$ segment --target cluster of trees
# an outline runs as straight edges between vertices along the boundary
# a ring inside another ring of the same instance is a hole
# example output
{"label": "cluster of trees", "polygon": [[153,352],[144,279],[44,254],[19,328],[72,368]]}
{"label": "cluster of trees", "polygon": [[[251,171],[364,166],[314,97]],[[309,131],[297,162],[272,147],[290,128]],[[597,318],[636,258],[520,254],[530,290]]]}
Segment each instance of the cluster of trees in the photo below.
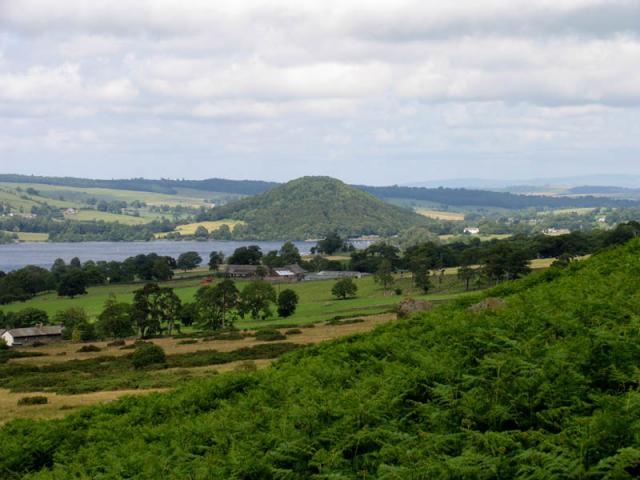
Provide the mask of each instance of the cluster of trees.
{"label": "cluster of trees", "polygon": [[637,323],[640,259],[640,239],[622,248],[603,252],[573,268],[545,272],[497,288],[489,294],[504,297],[506,305],[490,312],[468,308],[481,299],[471,298],[368,333],[301,349],[280,359],[276,368],[198,379],[173,393],[120,400],[114,405],[97,406],[56,421],[19,420],[0,428],[0,478],[65,478],[71,472],[84,478],[122,476],[124,457],[128,471],[143,472],[150,478],[196,478],[204,473],[213,478],[475,478],[568,478],[637,479],[640,456],[638,421],[640,414],[637,367],[640,358],[640,334]]}
{"label": "cluster of trees", "polygon": [[63,259],[56,259],[50,270],[35,266],[27,266],[8,273],[0,272],[0,305],[16,301],[26,301],[39,293],[54,290],[61,296],[72,297],[86,293],[86,287],[95,285],[131,282],[137,279],[145,281],[165,281],[173,278],[173,269],[190,267],[194,260],[189,254],[183,254],[179,259],[180,265],[171,257],[153,254],[142,254],[128,258],[122,262],[112,261],[87,261],[83,263],[76,257],[67,264]]}
{"label": "cluster of trees", "polygon": [[142,225],[128,225],[115,222],[93,221],[58,220],[45,217],[28,218],[20,216],[0,217],[0,230],[15,232],[49,233],[49,241],[71,242],[92,241],[137,241],[142,240],[147,241],[155,239],[155,233],[169,232],[175,229],[176,224],[166,219],[155,221]]}
{"label": "cluster of trees", "polygon": [[216,284],[203,286],[196,292],[193,302],[183,303],[172,288],[160,286],[156,283],[148,283],[134,291],[132,304],[120,302],[112,295],[108,298],[96,322],[91,322],[83,309],[74,307],[58,312],[51,320],[45,311],[28,307],[18,312],[0,313],[0,328],[19,328],[51,323],[64,325],[63,338],[79,341],[88,341],[100,338],[120,338],[129,337],[137,333],[142,338],[167,332],[170,336],[180,326],[195,325],[204,330],[215,330],[232,327],[237,317],[263,320],[273,317],[275,309],[279,317],[285,318],[294,314],[299,301],[297,293],[290,289],[284,289],[278,294],[272,284],[259,280],[249,283],[240,291],[231,279],[225,279]]}

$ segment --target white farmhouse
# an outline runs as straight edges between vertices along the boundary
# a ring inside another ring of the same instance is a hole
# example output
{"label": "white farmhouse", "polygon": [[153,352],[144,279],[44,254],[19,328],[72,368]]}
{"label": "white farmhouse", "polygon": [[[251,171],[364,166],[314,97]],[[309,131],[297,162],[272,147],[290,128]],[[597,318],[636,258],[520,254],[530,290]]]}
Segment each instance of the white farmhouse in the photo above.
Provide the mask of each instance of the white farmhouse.
{"label": "white farmhouse", "polygon": [[37,341],[39,342],[46,343],[62,339],[62,335],[63,325],[40,325],[35,327],[9,329],[7,330],[0,330],[0,338],[2,338],[8,346],[18,346],[31,344]]}

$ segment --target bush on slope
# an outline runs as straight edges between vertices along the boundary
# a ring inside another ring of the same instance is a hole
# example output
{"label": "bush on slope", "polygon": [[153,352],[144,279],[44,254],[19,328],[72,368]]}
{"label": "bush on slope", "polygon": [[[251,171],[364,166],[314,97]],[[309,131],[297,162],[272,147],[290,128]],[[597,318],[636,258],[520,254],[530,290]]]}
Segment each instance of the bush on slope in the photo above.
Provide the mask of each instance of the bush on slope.
{"label": "bush on slope", "polygon": [[301,350],[282,358],[274,367],[256,373],[225,375],[206,382],[196,382],[174,393],[130,398],[105,406],[87,409],[60,420],[45,422],[15,421],[0,430],[0,478],[161,478],[326,479],[371,478],[395,479],[632,478],[640,474],[640,401],[637,366],[640,360],[640,240],[601,254],[547,281],[532,282],[529,289],[515,288],[506,308],[474,315],[461,305],[444,308],[361,335]]}

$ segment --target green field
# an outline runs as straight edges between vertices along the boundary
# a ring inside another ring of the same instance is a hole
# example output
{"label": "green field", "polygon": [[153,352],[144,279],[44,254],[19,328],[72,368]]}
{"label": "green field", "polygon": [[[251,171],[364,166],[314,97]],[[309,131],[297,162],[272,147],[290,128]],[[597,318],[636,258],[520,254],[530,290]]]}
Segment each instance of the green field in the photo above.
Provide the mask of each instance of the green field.
{"label": "green field", "polygon": [[[16,232],[18,236],[19,241],[24,242],[44,242],[48,240],[48,233],[20,232]],[[15,232],[6,232],[6,233],[11,234]]]}
{"label": "green field", "polygon": [[76,213],[70,215],[66,214],[64,215],[65,219],[80,221],[94,221],[117,222],[128,225],[141,225],[150,222],[153,218],[138,217],[130,215],[115,214],[108,212],[103,212],[95,210],[80,210]]}
{"label": "green field", "polygon": [[[255,326],[282,323],[301,324],[312,323],[333,318],[335,316],[355,316],[380,313],[388,310],[404,297],[396,295],[390,289],[386,294],[371,276],[354,280],[358,286],[358,296],[352,299],[337,300],[330,294],[334,282],[329,280],[313,281],[288,284],[275,285],[276,290],[290,288],[296,291],[301,299],[295,314],[285,320],[276,317],[268,321],[243,320],[238,323],[239,327],[248,328]],[[85,309],[90,316],[95,317],[100,313],[106,300],[111,293],[115,294],[119,300],[128,302],[132,301],[134,290],[140,288],[143,284],[125,284],[90,287],[87,294],[73,299],[59,297],[54,293],[41,294],[26,302],[9,304],[0,308],[5,311],[18,311],[24,308],[31,307],[44,310],[51,316],[61,310],[71,307],[80,307]],[[416,291],[408,277],[396,279],[396,283],[392,288],[401,287],[404,295],[438,301],[448,300],[462,294],[462,284],[452,275],[447,275],[439,287],[434,279],[434,292],[425,296]],[[201,278],[186,278],[164,283],[162,285],[172,287],[183,302],[192,300],[194,294],[201,285]],[[238,289],[242,289],[246,282],[237,282]]]}

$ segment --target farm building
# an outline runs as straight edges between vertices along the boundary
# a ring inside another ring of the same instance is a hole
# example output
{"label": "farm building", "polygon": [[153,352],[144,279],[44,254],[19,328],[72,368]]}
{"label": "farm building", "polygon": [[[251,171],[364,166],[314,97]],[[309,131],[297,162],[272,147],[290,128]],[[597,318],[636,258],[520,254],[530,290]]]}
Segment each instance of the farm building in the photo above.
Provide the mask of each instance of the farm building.
{"label": "farm building", "polygon": [[464,229],[464,233],[470,234],[472,235],[476,235],[480,233],[480,229],[477,227],[467,227],[465,228]]}
{"label": "farm building", "polygon": [[255,277],[257,272],[258,266],[256,265],[227,265],[225,272],[225,276],[232,278],[251,278]]}
{"label": "farm building", "polygon": [[5,341],[8,346],[16,346],[33,344],[35,342],[40,342],[45,343],[60,340],[62,336],[63,325],[48,325],[44,326],[40,325],[35,327],[9,329],[2,332],[0,336]]}
{"label": "farm building", "polygon": [[319,271],[321,272],[310,273],[305,276],[305,280],[336,280],[344,278],[355,278],[359,279],[370,274],[354,271]]}
{"label": "farm building", "polygon": [[275,280],[300,281],[305,279],[306,271],[296,264],[293,264],[282,267],[276,267],[271,270],[271,277]]}

